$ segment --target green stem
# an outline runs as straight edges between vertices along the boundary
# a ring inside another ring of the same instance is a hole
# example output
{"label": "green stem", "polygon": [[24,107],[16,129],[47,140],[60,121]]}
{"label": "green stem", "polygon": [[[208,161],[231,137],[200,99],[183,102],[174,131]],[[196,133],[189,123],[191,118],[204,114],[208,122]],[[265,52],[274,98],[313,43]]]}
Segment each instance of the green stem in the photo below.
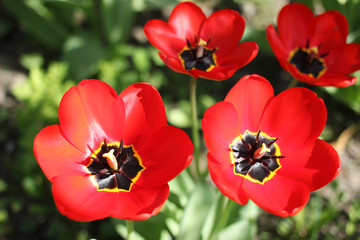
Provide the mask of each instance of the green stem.
{"label": "green stem", "polygon": [[214,221],[213,225],[214,224],[208,237],[208,240],[218,239],[216,238],[219,232],[226,224],[228,220],[232,207],[233,206],[232,201],[222,194],[221,194],[217,207],[215,215],[215,220],[219,219],[218,221]]}
{"label": "green stem", "polygon": [[288,89],[295,87],[298,83],[298,80],[294,78],[293,78],[289,84],[287,88]]}
{"label": "green stem", "polygon": [[194,147],[194,161],[195,163],[197,176],[200,177],[201,175],[199,163],[200,153],[200,142],[199,129],[198,114],[197,109],[196,88],[196,78],[192,77],[191,79],[190,88],[190,102],[191,106],[192,126],[192,139]]}
{"label": "green stem", "polygon": [[126,240],[130,240],[131,239],[131,235],[133,231],[134,226],[133,225],[133,221],[129,220],[125,220],[127,229],[127,233]]}
{"label": "green stem", "polygon": [[313,196],[313,201],[315,206],[314,207],[312,217],[313,215],[313,227],[311,235],[311,240],[315,240],[318,239],[318,235],[320,230],[321,223],[320,225],[320,214],[321,210],[320,201],[320,196],[317,194],[315,194],[314,198]]}

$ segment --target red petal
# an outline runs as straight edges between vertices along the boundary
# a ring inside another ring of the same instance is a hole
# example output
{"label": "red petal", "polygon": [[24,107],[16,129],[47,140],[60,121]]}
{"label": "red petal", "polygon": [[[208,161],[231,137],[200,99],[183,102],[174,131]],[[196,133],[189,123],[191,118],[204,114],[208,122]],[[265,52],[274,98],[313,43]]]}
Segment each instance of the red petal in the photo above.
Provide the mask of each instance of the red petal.
{"label": "red petal", "polygon": [[310,46],[319,46],[319,55],[327,53],[337,46],[345,44],[348,33],[348,26],[346,18],[343,15],[336,11],[328,11],[320,15],[315,18],[315,25],[316,27],[314,32],[314,36],[312,37]]}
{"label": "red petal", "polygon": [[89,221],[101,219],[111,216],[124,219],[135,220],[143,220],[148,218],[153,215],[158,213],[168,197],[169,190],[167,184],[158,188],[146,189],[139,189],[135,191],[127,192],[115,192],[97,191],[96,188],[88,177],[80,176],[75,176],[63,175],[54,178],[53,185],[53,193],[55,202],[60,212],[71,219],[79,221]]}
{"label": "red petal", "polygon": [[279,138],[277,142],[280,148],[282,155],[287,156],[287,154],[302,148],[316,140],[321,133],[326,123],[326,108],[322,99],[318,98],[316,94],[310,90],[298,87],[289,89],[282,92],[270,102],[265,111],[261,121],[259,129],[273,137]]}
{"label": "red petal", "polygon": [[105,138],[109,141],[120,140],[123,129],[123,125],[124,110],[120,103],[114,113],[113,107],[116,102],[117,94],[110,86],[105,83],[98,80],[86,80],[81,82],[78,86],[72,88],[66,92],[61,101],[59,108],[59,118],[60,124],[66,138],[71,143],[81,151],[85,153],[89,153],[89,148],[96,149]]}
{"label": "red petal", "polygon": [[275,55],[279,61],[280,63],[281,59],[283,62],[284,60],[287,61],[289,53],[289,51],[285,48],[283,43],[280,39],[278,34],[275,29],[273,25],[269,25],[266,30],[266,33],[267,39]]}
{"label": "red petal", "polygon": [[296,66],[293,65],[286,61],[283,61],[279,60],[279,61],[283,68],[287,71],[296,79],[300,81],[302,81],[312,85],[320,81],[316,78],[311,75],[299,72],[299,71]]}
{"label": "red petal", "polygon": [[141,174],[140,178],[137,180],[137,184],[144,186],[151,187],[162,185],[168,182],[174,178],[189,165],[192,159],[192,154],[194,150],[193,144],[185,132],[178,128],[166,126],[157,131],[146,140],[148,140],[141,149],[136,149],[142,159],[145,169]]}
{"label": "red petal", "polygon": [[334,179],[338,175],[340,171],[340,159],[335,149],[329,144],[321,140],[317,140],[312,144],[308,145],[306,148],[295,151],[291,154],[286,155],[286,157],[282,161],[282,166],[277,173],[277,174],[302,182],[307,185],[310,191],[314,191],[324,186]]}
{"label": "red petal", "polygon": [[[217,58],[217,62],[219,66],[233,66],[236,72],[236,70],[244,66],[254,59],[256,56],[258,52],[258,45],[254,42],[245,42],[238,45],[234,46],[230,53],[229,51],[227,54]],[[217,52],[214,53],[217,54]]]}
{"label": "red petal", "polygon": [[315,19],[311,9],[302,4],[295,3],[291,3],[282,8],[278,16],[278,29],[280,38],[283,43],[285,48],[289,51],[293,50],[296,47],[301,46],[305,47],[307,40],[311,39],[312,33],[314,32],[315,24]]}
{"label": "red petal", "polygon": [[183,36],[178,36],[175,30],[167,23],[161,20],[155,19],[147,22],[144,28],[144,32],[150,43],[156,48],[167,56],[170,57],[178,58],[178,53],[180,53],[186,45],[186,38],[180,38]]}
{"label": "red petal", "polygon": [[200,39],[210,43],[206,46],[211,49],[217,49],[216,54],[220,57],[226,54],[230,51],[237,45],[241,38],[243,34],[245,26],[245,22],[242,16],[240,16],[238,12],[230,9],[225,9],[214,12],[208,19],[206,19],[201,27],[200,34]]}
{"label": "red petal", "polygon": [[160,95],[154,87],[146,83],[137,83],[128,87],[121,92],[120,96],[123,100],[125,105],[125,123],[123,140],[125,145],[134,145],[135,149],[139,149],[151,134],[160,128],[167,125],[165,109]]}
{"label": "red petal", "polygon": [[347,44],[343,45],[340,47],[338,47],[331,52],[324,59],[327,67],[327,71],[326,74],[329,75],[327,74],[347,75],[360,69],[360,44],[356,43],[350,43],[352,44]]}
{"label": "red petal", "polygon": [[243,181],[243,186],[252,201],[267,212],[283,217],[293,216],[302,210],[308,201],[309,200],[310,192],[307,186],[300,182],[295,181],[281,176],[278,174],[271,179],[267,181],[262,185],[258,183],[254,183],[247,180]]}
{"label": "red petal", "polygon": [[247,75],[238,81],[238,82],[229,92],[225,99],[226,102],[231,102],[237,110],[238,118],[241,122],[241,134],[248,130],[252,132],[255,132],[259,130],[260,119],[263,113],[265,107],[268,103],[274,96],[274,92],[272,87],[270,83],[264,78],[258,75]]}
{"label": "red petal", "polygon": [[123,219],[136,220],[145,220],[157,214],[161,210],[167,199],[169,194],[169,188],[168,184],[165,184],[156,188],[140,189],[127,193],[123,192],[118,194],[118,211],[112,212],[110,216],[117,218]]}
{"label": "red petal", "polygon": [[54,176],[65,174],[78,174],[82,172],[87,172],[83,165],[79,164],[82,162],[88,157],[82,153],[78,150],[65,139],[61,132],[60,125],[51,125],[41,130],[35,137],[34,142],[33,148],[35,156],[40,166],[47,178],[51,181]]}
{"label": "red petal", "polygon": [[313,83],[313,85],[322,86],[327,86],[342,87],[346,87],[354,85],[356,82],[357,78],[353,76],[345,76],[337,77],[333,76],[335,77],[325,77],[321,78],[321,80],[315,83]]}
{"label": "red petal", "polygon": [[230,164],[230,152],[229,146],[237,136],[238,136],[242,133],[240,129],[239,120],[237,116],[236,110],[232,104],[227,102],[219,102],[211,107],[205,112],[204,117],[202,121],[202,125],[205,142],[206,146],[209,151],[215,158],[220,160],[226,163]]}
{"label": "red petal", "polygon": [[209,153],[207,156],[208,160],[209,173],[213,181],[216,185],[222,194],[228,197],[232,200],[242,205],[246,204],[249,198],[246,192],[242,189],[242,185],[244,178],[240,176],[234,174],[233,165],[222,160],[218,161]]}
{"label": "red petal", "polygon": [[[167,66],[171,69],[176,72],[188,74],[192,75],[191,72],[193,71],[189,71],[185,70],[178,57],[178,56],[174,58],[166,56],[166,55],[160,52],[159,51],[159,55],[160,57]],[[197,79],[197,76],[193,76],[196,77]]]}
{"label": "red petal", "polygon": [[168,21],[169,25],[173,28],[179,38],[184,40],[188,39],[191,45],[195,47],[195,36],[199,36],[200,28],[206,17],[202,11],[198,6],[193,3],[189,2],[182,2],[177,5],[172,12],[170,16]]}
{"label": "red petal", "polygon": [[218,67],[214,67],[211,71],[208,72],[200,70],[193,70],[189,71],[189,75],[190,74],[196,78],[202,77],[200,78],[208,79],[212,80],[219,81],[225,80],[231,76],[232,76],[237,69],[226,67],[216,66]]}
{"label": "red petal", "polygon": [[108,192],[98,192],[89,177],[79,175],[77,176],[65,175],[54,177],[53,182],[53,194],[56,205],[61,213],[74,220],[79,221],[89,221],[101,219],[108,217],[115,203],[114,198],[117,194],[112,192],[112,197],[107,197]]}

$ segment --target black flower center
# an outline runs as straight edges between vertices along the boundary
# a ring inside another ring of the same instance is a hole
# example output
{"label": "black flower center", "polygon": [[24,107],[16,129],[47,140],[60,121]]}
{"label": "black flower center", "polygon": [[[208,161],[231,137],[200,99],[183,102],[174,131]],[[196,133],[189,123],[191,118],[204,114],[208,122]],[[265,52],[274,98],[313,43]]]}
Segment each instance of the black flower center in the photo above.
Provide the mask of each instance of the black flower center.
{"label": "black flower center", "polygon": [[187,70],[196,70],[194,69],[205,71],[209,71],[214,67],[216,66],[216,57],[215,53],[216,49],[212,50],[205,47],[210,41],[210,40],[207,42],[201,39],[200,40],[195,46],[196,47],[192,47],[189,41],[187,39],[187,44],[188,46],[183,49],[179,54],[179,57],[182,63],[184,68]]}
{"label": "black flower center", "polygon": [[246,130],[244,134],[236,137],[230,145],[230,156],[234,169],[234,173],[243,177],[253,182],[263,184],[274,176],[276,171],[281,167],[279,159],[282,158],[279,146],[276,144],[277,138],[270,138],[267,134],[260,131],[253,133]]}
{"label": "black flower center", "polygon": [[320,77],[325,73],[326,69],[326,65],[324,64],[323,57],[325,57],[328,53],[323,54],[319,56],[318,55],[318,50],[321,46],[309,48],[309,41],[307,41],[306,46],[305,48],[296,48],[290,52],[289,60],[288,61],[295,66],[300,73],[306,74],[311,76],[315,78],[319,78]]}
{"label": "black flower center", "polygon": [[90,159],[90,163],[86,166],[94,183],[97,187],[98,191],[118,192],[123,191],[129,192],[132,186],[140,176],[140,174],[145,168],[142,164],[141,159],[132,146],[124,146],[122,141],[120,142],[107,143],[105,139],[98,149],[94,151]]}

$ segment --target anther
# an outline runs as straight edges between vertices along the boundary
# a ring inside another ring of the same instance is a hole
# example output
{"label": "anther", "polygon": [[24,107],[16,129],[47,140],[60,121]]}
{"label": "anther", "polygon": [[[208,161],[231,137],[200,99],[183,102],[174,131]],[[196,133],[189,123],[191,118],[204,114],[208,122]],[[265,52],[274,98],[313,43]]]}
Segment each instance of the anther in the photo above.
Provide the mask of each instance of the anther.
{"label": "anther", "polygon": [[267,147],[269,147],[275,143],[278,139],[279,138],[277,138],[273,140],[267,144]]}
{"label": "anther", "polygon": [[188,39],[186,39],[187,44],[190,49],[191,47],[191,45]]}

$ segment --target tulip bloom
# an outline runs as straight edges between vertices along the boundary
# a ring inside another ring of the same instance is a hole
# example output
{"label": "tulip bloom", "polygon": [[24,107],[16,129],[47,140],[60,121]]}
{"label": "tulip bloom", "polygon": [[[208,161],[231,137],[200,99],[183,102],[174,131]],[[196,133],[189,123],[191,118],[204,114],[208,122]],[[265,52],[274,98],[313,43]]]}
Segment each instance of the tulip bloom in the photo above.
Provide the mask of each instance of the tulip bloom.
{"label": "tulip bloom", "polygon": [[110,216],[123,219],[138,220],[146,219],[158,213],[167,199],[169,192],[168,182],[188,166],[192,158],[193,146],[186,133],[175,127],[167,126],[166,115],[163,103],[159,94],[155,88],[148,84],[142,83],[133,84],[127,88],[119,95],[107,84],[98,80],[84,80],[77,86],[72,88],[63,96],[59,108],[59,125],[51,125],[41,130],[35,138],[33,147],[36,158],[41,168],[52,184],[52,190],[55,203],[59,211],[71,219],[79,221],[89,221],[105,218]]}
{"label": "tulip bloom", "polygon": [[355,43],[347,44],[346,40],[348,33],[348,26],[346,18],[337,11],[328,11],[318,16],[314,16],[311,10],[303,4],[293,3],[285,6],[280,12],[277,21],[278,34],[272,25],[267,27],[266,32],[269,43],[283,69],[289,72],[294,78],[312,85],[327,86],[346,87],[354,84],[356,80],[355,76],[350,76],[349,74],[360,69],[360,44]]}
{"label": "tulip bloom", "polygon": [[258,47],[255,42],[246,42],[238,44],[244,32],[245,24],[243,17],[238,14],[238,12],[228,9],[217,11],[207,18],[199,7],[190,2],[182,2],[177,5],[172,12],[167,23],[161,20],[155,19],[145,23],[144,31],[150,43],[160,51],[159,56],[169,68],[177,72],[188,74],[196,78],[201,77],[214,80],[224,80],[232,76],[236,70],[242,67],[248,63],[257,55]]}
{"label": "tulip bloom", "polygon": [[310,90],[303,88],[292,88],[281,93],[275,97],[273,89],[268,81],[259,75],[250,75],[242,78],[230,91],[224,101],[217,103],[205,112],[202,123],[206,146],[209,151],[207,158],[210,174],[214,182],[222,193],[231,199],[243,205],[250,199],[263,209],[273,214],[285,217],[294,215],[304,208],[309,199],[310,193],[326,185],[336,177],[340,170],[340,160],[338,154],[331,145],[321,140],[317,139],[325,126],[326,118],[326,109],[323,101]]}

